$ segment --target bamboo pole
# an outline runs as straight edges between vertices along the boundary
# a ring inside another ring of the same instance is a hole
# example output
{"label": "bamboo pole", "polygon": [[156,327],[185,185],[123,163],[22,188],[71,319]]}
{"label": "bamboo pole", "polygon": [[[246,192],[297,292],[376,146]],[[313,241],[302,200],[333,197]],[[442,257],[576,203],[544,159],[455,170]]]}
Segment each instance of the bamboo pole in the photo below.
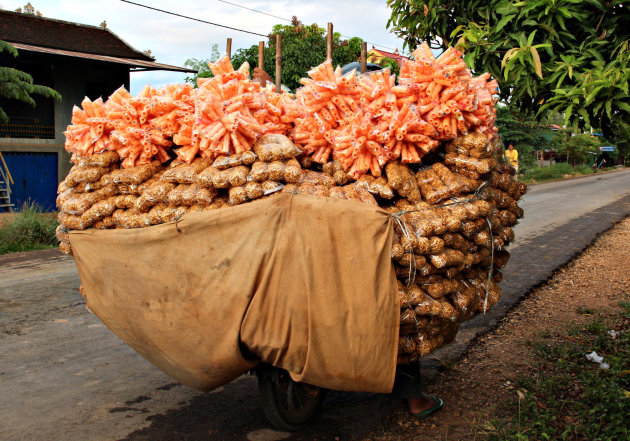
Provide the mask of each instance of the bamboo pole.
{"label": "bamboo pole", "polygon": [[264,70],[264,41],[260,41],[259,43],[258,52],[258,68]]}
{"label": "bamboo pole", "polygon": [[333,46],[333,24],[329,22],[328,25],[328,32],[326,37],[327,45],[327,60],[332,60]]}
{"label": "bamboo pole", "polygon": [[276,38],[276,60],[275,58],[276,66],[275,80],[276,82],[276,92],[281,94],[282,88],[281,75],[282,53],[282,44],[281,35],[277,33]]}
{"label": "bamboo pole", "polygon": [[232,40],[231,38],[227,38],[226,51],[228,59],[229,58],[231,58],[231,54]]}
{"label": "bamboo pole", "polygon": [[361,69],[361,73],[363,73],[367,72],[367,43],[362,41],[361,46],[361,54],[360,59]]}

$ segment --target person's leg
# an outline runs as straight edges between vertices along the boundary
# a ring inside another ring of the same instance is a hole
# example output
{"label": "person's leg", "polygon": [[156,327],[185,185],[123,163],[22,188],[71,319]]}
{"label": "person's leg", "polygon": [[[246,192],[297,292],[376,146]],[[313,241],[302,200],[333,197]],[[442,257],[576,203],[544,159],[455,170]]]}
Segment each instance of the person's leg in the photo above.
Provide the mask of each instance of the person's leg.
{"label": "person's leg", "polygon": [[392,395],[397,398],[407,400],[410,413],[415,416],[422,417],[427,416],[442,407],[442,401],[430,395],[424,394],[424,387],[420,371],[420,365],[417,361],[406,365],[398,365]]}

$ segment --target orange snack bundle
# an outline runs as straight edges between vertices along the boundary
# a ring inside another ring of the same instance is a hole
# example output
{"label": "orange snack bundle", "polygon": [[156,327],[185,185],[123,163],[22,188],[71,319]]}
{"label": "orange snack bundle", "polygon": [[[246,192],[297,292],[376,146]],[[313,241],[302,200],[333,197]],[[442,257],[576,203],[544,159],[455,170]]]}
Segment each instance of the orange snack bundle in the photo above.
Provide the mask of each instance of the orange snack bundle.
{"label": "orange snack bundle", "polygon": [[261,93],[263,105],[263,109],[254,113],[263,128],[263,133],[288,135],[293,128],[296,119],[304,116],[298,103],[292,94],[286,93],[278,93],[265,87]]}
{"label": "orange snack bundle", "polygon": [[467,134],[468,128],[462,112],[474,109],[474,95],[469,86],[470,74],[462,58],[462,53],[451,47],[436,59],[426,43],[422,43],[413,53],[415,61],[405,61],[401,69],[400,80],[401,85],[405,85],[417,93],[417,110],[438,132],[437,139],[443,140],[455,138],[460,134]]}
{"label": "orange snack bundle", "polygon": [[[475,92],[477,99],[477,109],[468,114],[464,114],[464,116],[474,121],[474,132],[483,133],[492,142],[497,135],[499,129],[495,126],[496,114],[496,105],[498,98],[494,97],[498,92],[498,84],[496,80],[491,78],[490,73],[485,73],[477,77],[472,78],[470,82],[471,89]],[[472,117],[477,119],[475,121]]]}
{"label": "orange snack bundle", "polygon": [[[71,123],[65,133],[67,150],[83,157],[107,150],[116,151],[123,160],[121,166],[126,167],[149,163],[155,158],[163,162],[169,159],[168,151],[173,143],[167,138],[172,134],[151,123],[155,119],[161,116],[162,107],[153,105],[154,97],[159,96],[156,90],[147,86],[135,98],[122,87],[115,91],[104,104],[101,98],[91,102],[87,96],[82,102],[83,110],[75,106]],[[191,86],[175,86],[181,89]]]}
{"label": "orange snack bundle", "polygon": [[305,154],[312,155],[313,160],[320,163],[327,163],[334,149],[333,130],[338,128],[359,116],[361,92],[358,86],[355,71],[343,76],[339,67],[333,71],[332,61],[328,60],[308,72],[309,78],[302,78],[301,83],[305,86],[298,90],[296,94],[298,102],[303,108],[305,117],[295,119],[295,129],[292,134],[293,141],[301,145]]}
{"label": "orange snack bundle", "polygon": [[[156,102],[164,101],[163,95],[171,102],[176,101],[179,97],[173,93],[173,89],[181,89],[186,90],[186,86],[170,86],[165,90],[159,91],[147,85],[135,98],[121,87],[112,94],[105,104],[108,118],[113,129],[110,135],[111,144],[110,149],[116,151],[123,160],[122,167],[129,167],[149,163],[154,159],[159,159],[162,163],[169,159],[169,152],[173,143],[170,138],[173,133],[162,129],[156,122],[174,106],[155,105]],[[180,104],[185,107],[189,106],[184,103]],[[179,128],[173,128],[174,132]]]}
{"label": "orange snack bundle", "polygon": [[435,127],[439,134],[437,139],[444,140],[452,139],[471,130],[487,134],[491,140],[496,132],[493,124],[494,102],[492,95],[497,93],[497,81],[489,81],[490,77],[487,73],[473,79],[460,53],[456,48],[449,48],[436,59],[425,42],[414,52],[415,61],[406,61],[401,68],[400,82],[408,91],[417,93],[417,106],[419,113],[425,117],[427,121]]}
{"label": "orange snack bundle", "polygon": [[389,161],[401,158],[403,163],[418,163],[424,155],[438,146],[436,129],[424,120],[413,103],[416,98],[411,88],[395,86],[395,77],[386,69],[381,71],[373,72],[360,76],[358,82],[362,95],[360,99],[361,107],[354,118],[348,120],[344,126],[334,132],[334,157],[343,164],[349,175],[357,179],[369,171],[374,176],[379,176],[384,165]]}
{"label": "orange snack bundle", "polygon": [[396,138],[392,120],[397,118],[397,97],[389,91],[395,84],[395,78],[388,69],[360,76],[357,81],[358,88],[360,92],[359,107],[350,118],[343,118],[341,127],[333,132],[334,158],[339,161],[350,176],[357,179],[369,172],[374,176],[380,176],[382,167],[389,161],[398,157],[395,153]]}
{"label": "orange snack bundle", "polygon": [[249,79],[249,63],[245,63],[235,72],[228,57],[224,56],[215,63],[210,63],[209,67],[215,76],[211,78],[199,78],[197,94],[195,98],[194,115],[191,136],[191,143],[177,151],[178,157],[190,163],[197,153],[206,158],[213,158],[220,155],[227,155],[250,150],[251,146],[263,132],[263,126],[255,116],[257,112],[264,111],[263,99],[260,93],[260,84]]}
{"label": "orange snack bundle", "polygon": [[107,135],[108,121],[105,111],[103,100],[100,98],[94,101],[85,97],[81,104],[83,109],[77,106],[73,106],[71,122],[64,134],[66,137],[65,146],[66,150],[79,156],[88,156],[105,151],[109,148],[109,140]]}

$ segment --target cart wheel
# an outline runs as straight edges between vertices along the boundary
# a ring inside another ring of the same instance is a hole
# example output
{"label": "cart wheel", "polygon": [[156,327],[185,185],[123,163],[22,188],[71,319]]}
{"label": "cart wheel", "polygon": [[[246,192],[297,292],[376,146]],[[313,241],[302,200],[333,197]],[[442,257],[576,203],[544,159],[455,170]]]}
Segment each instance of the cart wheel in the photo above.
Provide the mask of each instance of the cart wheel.
{"label": "cart wheel", "polygon": [[286,431],[297,431],[306,426],[317,414],[326,395],[326,389],[304,383],[295,382],[285,370],[269,367],[257,370],[258,385],[265,415],[271,424],[278,429]]}

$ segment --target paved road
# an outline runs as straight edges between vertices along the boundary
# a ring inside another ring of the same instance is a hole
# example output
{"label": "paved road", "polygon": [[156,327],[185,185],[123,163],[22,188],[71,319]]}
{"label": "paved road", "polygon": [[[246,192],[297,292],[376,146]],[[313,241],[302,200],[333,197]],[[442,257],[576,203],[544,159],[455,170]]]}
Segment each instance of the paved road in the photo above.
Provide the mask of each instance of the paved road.
{"label": "paved road", "polygon": [[630,169],[610,173],[598,174],[563,181],[531,186],[519,205],[524,209],[526,218],[515,227],[516,241],[510,246],[513,252],[523,240],[529,240],[561,226],[588,213],[592,212],[617,200],[622,196],[630,193]]}
{"label": "paved road", "polygon": [[[218,440],[231,439],[268,440],[291,439],[361,439],[363,435],[384,423],[398,404],[387,397],[373,394],[332,393],[319,420],[306,431],[292,435],[271,430],[263,417],[254,379],[245,376],[209,394],[197,393],[175,383],[121,342],[87,311],[78,290],[79,280],[73,260],[50,251],[0,257],[0,420],[0,440],[30,440]],[[504,298],[487,317],[480,316],[466,324],[455,343],[434,354],[439,359],[454,359],[464,351],[475,335],[494,323],[533,286],[546,280],[553,270],[564,263],[591,242],[596,235],[630,213],[630,170],[532,187],[522,202],[527,217],[516,227],[517,241],[512,248],[513,257],[505,271]]]}

